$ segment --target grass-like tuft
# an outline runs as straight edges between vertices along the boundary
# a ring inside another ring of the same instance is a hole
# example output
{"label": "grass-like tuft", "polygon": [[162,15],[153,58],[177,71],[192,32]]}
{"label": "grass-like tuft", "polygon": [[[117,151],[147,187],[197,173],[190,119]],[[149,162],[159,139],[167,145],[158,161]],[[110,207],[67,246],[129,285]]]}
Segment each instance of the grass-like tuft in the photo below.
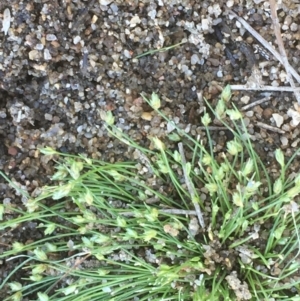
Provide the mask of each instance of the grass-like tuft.
{"label": "grass-like tuft", "polygon": [[[56,161],[57,172],[52,176],[53,186],[43,187],[36,197],[28,196],[11,181],[11,185],[23,193],[24,209],[9,203],[0,206],[2,232],[32,227],[34,233],[31,240],[14,241],[0,254],[0,259],[15,262],[15,267],[0,285],[0,289],[8,294],[6,300],[74,301],[185,300],[300,300],[299,221],[298,195],[300,191],[300,175],[289,176],[288,169],[297,153],[287,163],[281,150],[275,150],[274,159],[277,164],[277,172],[271,173],[256,153],[240,112],[230,101],[230,86],[224,89],[215,109],[208,105],[211,114],[205,113],[200,120],[206,130],[206,137],[195,139],[178,127],[160,111],[160,99],[156,94],[144,99],[167,123],[172,123],[174,130],[163,140],[152,136],[150,149],[140,146],[117,127],[111,112],[100,112],[109,133],[135,150],[136,162],[120,162],[112,164],[79,156],[60,153],[50,148],[41,149],[41,153]],[[216,120],[233,133],[233,139],[228,142],[223,152],[216,152],[209,125]]]}

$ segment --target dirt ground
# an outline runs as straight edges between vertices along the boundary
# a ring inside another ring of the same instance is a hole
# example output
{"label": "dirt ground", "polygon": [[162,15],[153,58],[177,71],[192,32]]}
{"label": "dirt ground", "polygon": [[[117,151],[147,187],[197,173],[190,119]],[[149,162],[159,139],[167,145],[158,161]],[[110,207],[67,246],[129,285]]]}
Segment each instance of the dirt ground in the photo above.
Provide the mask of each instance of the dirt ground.
{"label": "dirt ground", "polygon": [[[193,136],[203,134],[200,121],[204,108],[203,97],[214,105],[221,90],[227,84],[246,84],[255,67],[260,73],[263,85],[276,86],[288,86],[284,67],[264,49],[258,50],[259,42],[234,19],[229,14],[230,9],[244,19],[263,37],[276,48],[276,43],[268,1],[252,0],[247,1],[239,0],[218,1],[208,0],[92,0],[88,1],[78,0],[2,0],[0,4],[0,17],[3,29],[10,20],[9,29],[0,32],[0,169],[29,193],[48,182],[54,167],[39,154],[38,147],[50,146],[62,152],[75,153],[84,153],[91,157],[112,162],[122,160],[134,159],[126,146],[108,136],[98,113],[99,109],[112,111],[119,127],[138,143],[148,145],[150,136],[164,137],[167,133],[160,118],[149,115],[150,109],[140,97],[142,92],[149,96],[153,91],[161,96],[163,112]],[[248,128],[258,152],[272,171],[273,153],[276,148],[281,148],[289,158],[299,146],[300,137],[299,133],[300,111],[293,93],[285,92],[268,92],[262,91],[234,91],[232,100],[238,108],[267,97],[262,103],[243,110]],[[278,15],[283,39],[289,62],[296,71],[300,68],[299,0],[280,0]],[[0,233],[0,252],[15,240],[26,240],[42,234],[33,225],[8,234]],[[13,202],[21,208],[23,203],[4,180],[0,179],[0,202]],[[222,150],[230,134],[223,130],[214,130],[215,148]],[[182,43],[166,51],[135,57],[149,51]],[[6,276],[11,267],[2,265],[0,279]],[[5,15],[6,8],[10,13],[10,18]],[[293,169],[298,169],[297,161]]]}

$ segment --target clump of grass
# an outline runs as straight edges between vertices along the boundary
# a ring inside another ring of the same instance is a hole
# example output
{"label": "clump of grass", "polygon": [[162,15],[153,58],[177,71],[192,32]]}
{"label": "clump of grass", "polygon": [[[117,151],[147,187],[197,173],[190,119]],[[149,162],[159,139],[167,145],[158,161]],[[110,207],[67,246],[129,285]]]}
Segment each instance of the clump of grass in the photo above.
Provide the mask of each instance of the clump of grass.
{"label": "clump of grass", "polygon": [[[156,137],[152,137],[153,151],[137,144],[114,125],[114,118],[111,112],[100,112],[109,133],[125,143],[139,154],[139,162],[109,163],[61,153],[49,148],[41,149],[42,153],[56,161],[57,172],[52,176],[55,185],[43,188],[39,195],[34,198],[24,195],[26,211],[8,204],[0,207],[3,216],[1,228],[4,232],[19,227],[26,228],[28,223],[35,222],[45,236],[28,242],[15,241],[0,257],[20,262],[0,286],[0,290],[8,287],[11,293],[5,300],[20,300],[28,298],[41,301],[130,300],[300,300],[299,291],[299,211],[297,200],[300,189],[300,175],[288,178],[288,168],[297,154],[286,163],[281,150],[276,150],[274,155],[278,165],[278,173],[275,179],[270,177],[268,171],[254,149],[240,112],[230,102],[230,87],[225,87],[216,108],[209,107],[214,116],[205,113],[201,120],[206,130],[206,143],[199,139],[195,139],[174,125],[175,131],[167,137],[165,143]],[[225,153],[216,154],[212,138],[209,128],[215,118],[231,131],[234,138],[228,142]],[[150,99],[143,97],[166,122],[171,122],[160,110],[160,99],[154,93]],[[178,150],[167,147],[167,139],[178,142]],[[13,280],[21,269],[26,271],[24,279]]]}

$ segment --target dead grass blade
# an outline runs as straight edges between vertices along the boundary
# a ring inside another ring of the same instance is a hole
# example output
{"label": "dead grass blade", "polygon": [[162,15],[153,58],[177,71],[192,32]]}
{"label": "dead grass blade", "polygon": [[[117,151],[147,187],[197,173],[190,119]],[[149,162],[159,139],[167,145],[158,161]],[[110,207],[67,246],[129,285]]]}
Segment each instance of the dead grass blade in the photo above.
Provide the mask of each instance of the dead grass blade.
{"label": "dead grass blade", "polygon": [[[281,63],[284,64],[282,58],[282,57],[260,34],[254,29],[242,18],[237,15],[237,14],[230,10],[228,10],[229,14],[237,19],[244,27],[247,30],[270,52],[271,52],[276,59]],[[299,84],[300,82],[300,76],[294,68],[288,63],[287,63],[286,67],[290,74],[296,79]]]}
{"label": "dead grass blade", "polygon": [[[292,88],[295,88],[295,84],[290,72],[289,67],[290,66],[287,57],[284,45],[281,34],[278,17],[277,14],[277,10],[275,0],[269,0],[271,11],[271,16],[274,28],[274,30],[278,46],[283,64],[286,70],[287,74],[287,79],[289,82]],[[298,104],[300,104],[300,92],[295,90],[294,89],[294,93],[297,100]]]}

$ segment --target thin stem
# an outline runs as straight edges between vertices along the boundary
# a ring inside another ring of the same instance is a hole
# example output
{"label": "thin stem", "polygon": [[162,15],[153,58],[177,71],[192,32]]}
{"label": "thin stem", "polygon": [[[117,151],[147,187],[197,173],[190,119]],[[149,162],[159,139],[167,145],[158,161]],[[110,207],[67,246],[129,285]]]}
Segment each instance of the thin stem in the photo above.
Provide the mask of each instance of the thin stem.
{"label": "thin stem", "polygon": [[197,214],[198,220],[200,224],[203,229],[205,228],[205,225],[202,213],[199,205],[197,202],[197,200],[198,198],[194,188],[193,184],[190,179],[188,173],[187,175],[186,161],[183,148],[183,144],[179,142],[178,146],[181,157],[182,164],[185,180],[187,187],[191,197],[193,203]]}

